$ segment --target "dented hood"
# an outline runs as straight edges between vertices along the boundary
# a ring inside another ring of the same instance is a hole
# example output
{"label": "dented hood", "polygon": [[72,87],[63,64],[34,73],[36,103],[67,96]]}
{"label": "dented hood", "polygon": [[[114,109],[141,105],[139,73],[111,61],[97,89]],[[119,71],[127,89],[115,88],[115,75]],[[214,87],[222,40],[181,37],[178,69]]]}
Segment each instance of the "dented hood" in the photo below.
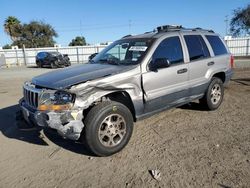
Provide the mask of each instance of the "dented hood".
{"label": "dented hood", "polygon": [[32,83],[39,86],[54,89],[62,89],[67,88],[73,85],[96,79],[107,76],[119,73],[135,67],[133,66],[112,65],[106,64],[84,64],[80,65],[77,65],[62,69],[43,74],[32,79]]}

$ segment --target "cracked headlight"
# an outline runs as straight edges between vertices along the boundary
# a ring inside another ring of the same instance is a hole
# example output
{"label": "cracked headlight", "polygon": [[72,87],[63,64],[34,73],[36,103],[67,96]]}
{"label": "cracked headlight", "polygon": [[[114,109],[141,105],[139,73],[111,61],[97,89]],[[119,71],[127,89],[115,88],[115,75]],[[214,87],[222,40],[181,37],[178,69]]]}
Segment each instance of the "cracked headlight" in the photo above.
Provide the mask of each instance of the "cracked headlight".
{"label": "cracked headlight", "polygon": [[54,93],[54,97],[53,95],[51,99],[54,103],[58,104],[62,104],[73,103],[74,96],[73,95],[73,94],[63,91],[58,91]]}
{"label": "cracked headlight", "polygon": [[44,93],[43,91],[40,97],[38,110],[45,111],[56,111],[69,110],[73,105],[74,100],[75,96],[72,94],[65,91],[45,91]]}

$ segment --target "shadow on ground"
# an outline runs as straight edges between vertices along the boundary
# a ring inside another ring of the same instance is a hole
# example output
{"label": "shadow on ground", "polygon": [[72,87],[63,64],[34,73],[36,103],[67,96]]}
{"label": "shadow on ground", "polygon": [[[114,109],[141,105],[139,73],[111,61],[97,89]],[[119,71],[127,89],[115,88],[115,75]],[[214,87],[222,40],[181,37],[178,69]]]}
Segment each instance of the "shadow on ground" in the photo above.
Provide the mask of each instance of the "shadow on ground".
{"label": "shadow on ground", "polygon": [[247,86],[250,86],[250,78],[239,78],[235,79],[232,79],[230,80],[240,84]]}
{"label": "shadow on ground", "polygon": [[49,66],[45,66],[41,68],[35,65],[31,65],[27,66],[27,68],[31,68],[40,69],[53,69]]}
{"label": "shadow on ground", "polygon": [[188,110],[201,111],[207,111],[207,109],[203,106],[205,105],[202,105],[198,102],[192,102],[188,103],[177,108]]}
{"label": "shadow on ground", "polygon": [[45,141],[43,134],[52,142],[61,147],[72,152],[89,156],[93,156],[93,153],[88,149],[84,143],[77,142],[69,140],[64,139],[57,134],[54,130],[48,129],[44,129],[42,132],[42,129],[38,127],[32,129],[26,130],[22,130],[18,129],[17,124],[18,123],[24,123],[26,122],[20,120],[16,120],[16,114],[20,109],[18,105],[15,105],[1,109],[0,110],[0,132],[5,136],[8,138],[26,142],[33,144],[46,146],[50,145]]}

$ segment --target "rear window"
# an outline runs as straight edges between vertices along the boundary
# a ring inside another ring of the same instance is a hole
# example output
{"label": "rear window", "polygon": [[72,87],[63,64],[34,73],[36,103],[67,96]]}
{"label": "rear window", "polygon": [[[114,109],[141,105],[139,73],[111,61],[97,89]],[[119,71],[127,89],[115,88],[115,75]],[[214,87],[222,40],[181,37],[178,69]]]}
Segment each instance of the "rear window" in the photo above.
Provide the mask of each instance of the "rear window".
{"label": "rear window", "polygon": [[218,55],[227,54],[228,53],[226,48],[222,41],[221,40],[218,36],[206,35],[206,37],[210,44],[213,50],[214,54],[214,55]]}
{"label": "rear window", "polygon": [[191,61],[197,60],[205,58],[210,57],[210,55],[207,47],[203,39],[200,35],[185,35],[184,38],[187,45],[188,50],[189,54],[190,60]]}

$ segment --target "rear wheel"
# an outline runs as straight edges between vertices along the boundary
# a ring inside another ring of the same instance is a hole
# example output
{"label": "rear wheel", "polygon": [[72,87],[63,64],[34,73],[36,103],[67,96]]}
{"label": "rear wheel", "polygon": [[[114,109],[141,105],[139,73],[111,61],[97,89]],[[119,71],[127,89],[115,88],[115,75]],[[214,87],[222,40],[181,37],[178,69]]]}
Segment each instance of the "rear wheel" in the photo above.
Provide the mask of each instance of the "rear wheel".
{"label": "rear wheel", "polygon": [[221,104],[223,100],[224,93],[224,89],[222,80],[216,77],[213,77],[206,92],[204,96],[200,101],[200,103],[204,105],[208,110],[214,110],[218,108]]}
{"label": "rear wheel", "polygon": [[40,68],[42,68],[42,64],[41,61],[38,61],[37,63],[37,67]]}
{"label": "rear wheel", "polygon": [[84,122],[85,126],[84,133],[84,139],[89,147],[96,155],[101,156],[108,156],[118,152],[124,148],[127,144],[132,134],[133,128],[133,118],[131,113],[127,107],[120,103],[116,102],[109,101],[107,102],[103,102],[93,107],[87,115]]}

